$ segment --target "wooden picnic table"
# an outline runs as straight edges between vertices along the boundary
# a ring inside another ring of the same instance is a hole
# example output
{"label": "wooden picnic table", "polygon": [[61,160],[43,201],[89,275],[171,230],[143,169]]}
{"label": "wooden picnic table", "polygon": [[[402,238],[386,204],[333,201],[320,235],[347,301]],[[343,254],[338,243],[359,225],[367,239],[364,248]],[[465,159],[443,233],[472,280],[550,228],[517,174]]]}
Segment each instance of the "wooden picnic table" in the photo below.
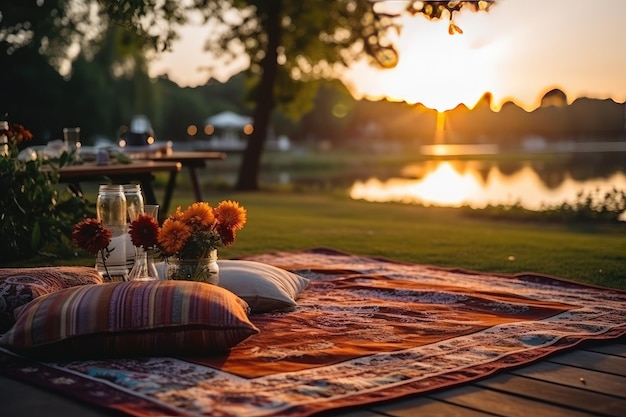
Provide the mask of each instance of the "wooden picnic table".
{"label": "wooden picnic table", "polygon": [[77,192],[81,192],[80,183],[85,182],[109,181],[117,183],[125,183],[140,182],[147,204],[158,204],[153,183],[155,172],[169,172],[169,176],[160,210],[160,216],[164,217],[168,214],[176,184],[178,172],[185,166],[189,172],[191,183],[196,201],[203,201],[204,197],[197,170],[206,166],[207,161],[216,160],[222,160],[226,158],[226,153],[222,152],[202,151],[176,151],[171,153],[145,152],[130,154],[132,162],[127,164],[118,164],[98,165],[94,162],[88,162],[78,165],[67,166],[60,169],[60,182],[70,183]]}
{"label": "wooden picnic table", "polygon": [[[194,195],[196,201],[204,201],[204,197],[201,185],[199,179],[197,169],[206,167],[207,161],[216,160],[222,160],[226,159],[226,153],[222,152],[200,151],[175,151],[170,153],[153,153],[144,155],[143,158],[157,162],[177,162],[181,163],[183,167],[186,167],[189,173]],[[173,181],[169,181],[166,190],[161,212],[165,215],[167,215],[175,186],[175,177]]]}
{"label": "wooden picnic table", "polygon": [[99,165],[94,162],[87,162],[77,165],[65,166],[59,169],[59,181],[65,183],[70,183],[77,192],[82,193],[80,184],[86,182],[110,182],[122,184],[127,183],[140,182],[147,204],[158,204],[154,188],[154,172],[169,172],[170,175],[167,187],[173,189],[175,185],[177,172],[181,170],[182,166],[180,162],[166,160],[162,161],[142,161],[138,160],[127,164],[115,164]]}

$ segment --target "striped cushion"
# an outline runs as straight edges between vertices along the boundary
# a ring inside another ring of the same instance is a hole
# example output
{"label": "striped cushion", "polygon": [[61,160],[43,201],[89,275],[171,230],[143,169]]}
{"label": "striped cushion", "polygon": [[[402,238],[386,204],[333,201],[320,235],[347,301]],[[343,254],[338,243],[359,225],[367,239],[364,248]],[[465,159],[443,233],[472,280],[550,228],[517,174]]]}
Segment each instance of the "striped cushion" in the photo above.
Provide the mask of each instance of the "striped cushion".
{"label": "striped cushion", "polygon": [[60,266],[54,267],[12,268],[0,268],[0,333],[7,331],[14,323],[13,309],[27,303],[40,296],[71,287],[82,285],[103,283],[102,278],[94,267],[78,266]]}
{"label": "striped cushion", "polygon": [[12,350],[36,356],[80,358],[169,355],[176,354],[205,354],[225,351],[252,335],[258,333],[258,329],[248,320],[247,314],[249,310],[247,303],[229,291],[210,284],[188,281],[132,281],[109,283],[70,288],[37,298],[30,303],[16,310],[16,323],[0,340],[0,344]]}

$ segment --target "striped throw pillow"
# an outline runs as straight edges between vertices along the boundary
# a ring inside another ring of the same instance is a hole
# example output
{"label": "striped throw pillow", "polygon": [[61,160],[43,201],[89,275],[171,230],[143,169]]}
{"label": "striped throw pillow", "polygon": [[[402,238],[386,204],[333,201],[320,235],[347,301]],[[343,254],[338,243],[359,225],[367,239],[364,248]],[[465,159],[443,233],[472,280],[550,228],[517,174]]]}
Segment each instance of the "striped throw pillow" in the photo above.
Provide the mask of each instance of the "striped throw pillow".
{"label": "striped throw pillow", "polygon": [[15,308],[26,304],[37,297],[75,286],[94,284],[99,284],[103,282],[102,278],[94,267],[78,266],[57,266],[59,267],[5,268],[0,268],[0,333],[7,331],[15,322],[13,313]]}
{"label": "striped throw pillow", "polygon": [[249,307],[246,302],[227,290],[205,283],[189,281],[132,281],[99,284],[66,289],[37,298],[25,306],[16,309],[16,324],[0,340],[0,344],[8,349],[32,356],[75,359],[111,357],[173,355],[182,354],[208,354],[226,351],[250,336],[258,333],[258,329],[248,320]]}

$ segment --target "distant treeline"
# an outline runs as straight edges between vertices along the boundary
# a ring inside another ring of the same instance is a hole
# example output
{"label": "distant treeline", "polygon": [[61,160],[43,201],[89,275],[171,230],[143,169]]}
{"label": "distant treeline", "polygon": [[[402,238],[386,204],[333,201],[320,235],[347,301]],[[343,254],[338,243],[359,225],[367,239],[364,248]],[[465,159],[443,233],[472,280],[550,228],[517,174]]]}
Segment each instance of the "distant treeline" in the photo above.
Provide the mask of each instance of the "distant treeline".
{"label": "distant treeline", "polygon": [[[562,140],[583,141],[606,140],[626,140],[625,104],[606,99],[579,98],[568,105],[565,94],[559,90],[552,90],[544,95],[541,106],[529,113],[512,102],[506,102],[498,112],[491,110],[491,95],[486,93],[473,109],[460,105],[453,109],[445,112],[444,127],[446,141],[456,143],[480,143],[517,144],[525,138],[539,136],[548,142]],[[366,140],[381,140],[415,144],[434,143],[438,112],[420,104],[414,105],[399,102],[377,101],[353,101],[347,93],[326,88],[321,90],[314,110],[301,120],[298,133],[304,138],[323,138],[337,144],[347,140],[356,143]],[[333,117],[333,110],[338,104],[346,110],[341,118]]]}
{"label": "distant treeline", "polygon": [[[209,116],[225,110],[250,115],[247,99],[248,87],[244,74],[235,75],[226,84],[211,80],[205,85],[193,88],[182,88],[165,77],[150,79],[145,72],[138,71],[131,77],[115,77],[108,69],[107,56],[103,54],[90,61],[80,58],[74,63],[72,76],[64,80],[37,51],[24,48],[6,57],[6,63],[0,67],[0,118],[24,125],[34,133],[36,144],[60,137],[63,127],[81,126],[83,141],[87,144],[102,136],[115,140],[121,129],[130,122],[133,115],[145,113],[151,120],[158,140],[188,141],[207,139],[202,125]],[[516,143],[524,137],[540,136],[548,141],[566,138],[570,140],[625,140],[625,105],[611,100],[580,98],[568,105],[565,94],[557,89],[544,95],[541,107],[529,113],[513,103],[506,103],[498,113],[490,108],[491,95],[487,93],[471,111],[463,105],[446,112],[445,129],[446,141],[454,142]],[[411,105],[399,102],[355,100],[338,80],[321,83],[312,110],[295,122],[277,110],[272,120],[272,133],[286,135],[295,142],[329,142],[337,145],[379,142],[410,144],[433,143],[437,123],[437,112],[422,105]],[[198,126],[198,135],[190,138],[186,132],[189,125]]]}

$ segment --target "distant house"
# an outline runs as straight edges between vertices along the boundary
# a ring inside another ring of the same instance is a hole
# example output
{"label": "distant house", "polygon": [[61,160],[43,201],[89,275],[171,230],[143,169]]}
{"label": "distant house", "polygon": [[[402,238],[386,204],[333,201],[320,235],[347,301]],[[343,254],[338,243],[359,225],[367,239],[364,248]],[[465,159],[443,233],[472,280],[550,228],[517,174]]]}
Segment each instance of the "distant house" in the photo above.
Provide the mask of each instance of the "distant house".
{"label": "distant house", "polygon": [[247,138],[253,131],[253,120],[251,117],[242,115],[229,111],[225,111],[206,118],[204,125],[204,131],[209,137],[209,142],[207,147],[213,149],[245,149]]}

